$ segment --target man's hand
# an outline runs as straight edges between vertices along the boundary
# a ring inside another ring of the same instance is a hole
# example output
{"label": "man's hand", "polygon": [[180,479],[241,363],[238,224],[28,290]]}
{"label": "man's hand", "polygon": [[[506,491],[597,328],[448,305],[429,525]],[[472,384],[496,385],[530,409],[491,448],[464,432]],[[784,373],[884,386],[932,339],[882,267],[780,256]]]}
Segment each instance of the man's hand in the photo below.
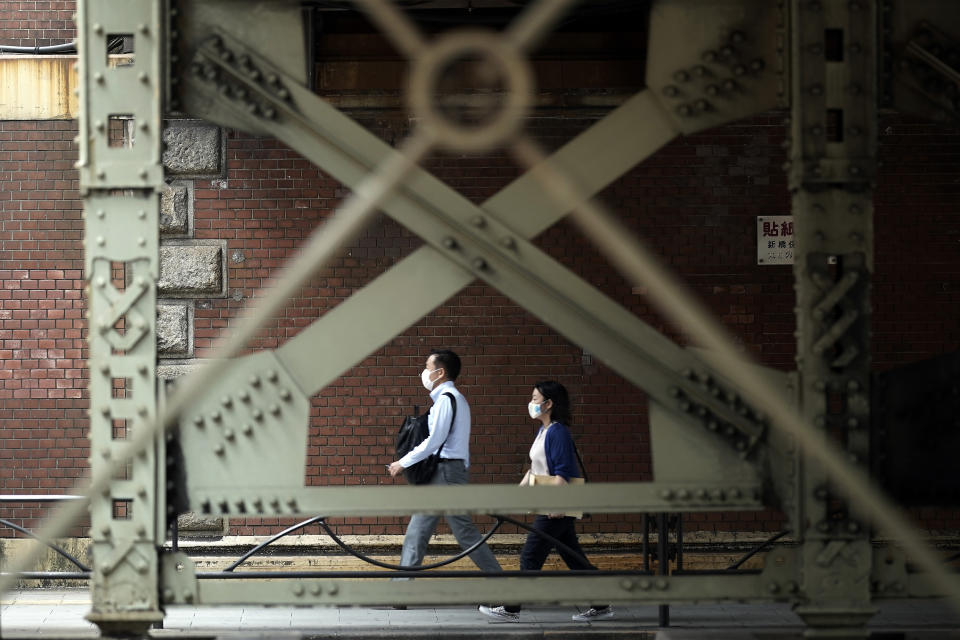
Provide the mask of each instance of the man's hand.
{"label": "man's hand", "polygon": [[391,476],[395,477],[399,475],[404,471],[404,467],[400,463],[399,461],[395,461],[386,466]]}

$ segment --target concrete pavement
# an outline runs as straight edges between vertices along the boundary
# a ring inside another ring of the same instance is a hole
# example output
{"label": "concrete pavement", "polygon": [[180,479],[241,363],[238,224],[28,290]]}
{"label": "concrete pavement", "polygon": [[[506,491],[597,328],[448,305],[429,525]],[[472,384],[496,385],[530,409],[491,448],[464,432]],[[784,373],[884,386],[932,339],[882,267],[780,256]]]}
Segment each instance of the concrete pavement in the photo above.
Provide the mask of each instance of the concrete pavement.
{"label": "concrete pavement", "polygon": [[[407,610],[372,608],[314,608],[243,606],[199,607],[169,606],[163,628],[151,630],[150,635],[157,638],[348,638],[353,639],[435,637],[447,639],[490,638],[549,638],[557,640],[580,638],[645,638],[662,640],[776,638],[800,638],[803,626],[787,605],[723,605],[671,606],[671,629],[658,633],[658,610],[650,606],[617,606],[615,619],[586,624],[570,621],[577,608],[560,606],[524,608],[520,624],[490,621],[471,607],[412,607]],[[24,638],[99,638],[97,627],[83,619],[91,604],[87,590],[27,590],[8,593],[0,597],[0,635],[4,640]],[[869,624],[876,637],[904,640],[960,640],[960,615],[939,599],[877,602],[880,611]]]}

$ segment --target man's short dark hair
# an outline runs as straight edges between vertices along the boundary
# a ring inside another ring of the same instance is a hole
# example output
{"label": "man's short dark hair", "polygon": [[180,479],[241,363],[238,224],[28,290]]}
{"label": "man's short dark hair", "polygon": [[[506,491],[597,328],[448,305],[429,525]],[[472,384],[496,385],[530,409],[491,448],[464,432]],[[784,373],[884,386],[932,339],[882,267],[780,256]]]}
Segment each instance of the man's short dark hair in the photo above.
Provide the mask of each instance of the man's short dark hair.
{"label": "man's short dark hair", "polygon": [[456,380],[461,370],[461,361],[458,355],[454,352],[448,349],[435,349],[430,352],[431,357],[434,355],[436,366],[444,368],[446,378],[450,380]]}

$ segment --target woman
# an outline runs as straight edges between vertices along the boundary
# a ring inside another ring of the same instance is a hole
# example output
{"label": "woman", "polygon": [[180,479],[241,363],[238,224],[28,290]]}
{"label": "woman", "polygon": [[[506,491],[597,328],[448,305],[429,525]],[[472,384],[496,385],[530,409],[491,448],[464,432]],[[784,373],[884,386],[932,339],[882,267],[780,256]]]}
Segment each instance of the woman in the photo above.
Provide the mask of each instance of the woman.
{"label": "woman", "polygon": [[[574,443],[568,428],[571,418],[569,395],[564,386],[554,381],[543,381],[535,385],[528,408],[529,417],[540,422],[541,426],[530,450],[531,467],[521,482],[521,486],[532,485],[531,476],[537,476],[536,484],[550,483],[562,486],[581,476]],[[554,541],[532,532],[528,534],[521,556],[521,570],[540,570],[555,545],[561,557],[571,570],[597,570],[585,558],[576,535],[574,517],[561,513],[537,516],[533,524],[534,531],[541,531],[560,541],[569,549],[556,545]],[[519,621],[520,606],[508,605],[496,607],[480,606],[480,612],[493,618],[509,621]],[[588,622],[613,617],[613,609],[607,605],[594,605],[584,612],[573,616],[574,621]]]}

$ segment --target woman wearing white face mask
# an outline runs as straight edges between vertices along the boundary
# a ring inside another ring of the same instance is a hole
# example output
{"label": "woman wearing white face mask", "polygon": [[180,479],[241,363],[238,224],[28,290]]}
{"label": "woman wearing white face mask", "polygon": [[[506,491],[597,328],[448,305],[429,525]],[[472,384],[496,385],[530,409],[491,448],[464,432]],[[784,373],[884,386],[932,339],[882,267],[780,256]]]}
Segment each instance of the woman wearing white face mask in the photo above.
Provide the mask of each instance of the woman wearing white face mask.
{"label": "woman wearing white face mask", "polygon": [[[528,407],[529,417],[540,422],[541,426],[530,450],[531,467],[521,482],[521,486],[529,485],[532,476],[556,485],[565,485],[574,478],[582,478],[573,440],[568,427],[571,419],[569,394],[562,384],[554,381],[542,381],[535,384]],[[521,556],[521,570],[540,570],[554,547],[571,570],[596,570],[586,558],[579,544],[575,529],[575,518],[564,513],[552,513],[548,515],[538,515],[533,524],[533,530],[544,532],[567,547],[558,546],[553,540],[532,532],[528,534]],[[572,617],[574,621],[589,622],[613,617],[613,608],[607,605],[592,605],[588,610]],[[520,606],[506,605],[494,608],[480,607],[481,612],[493,618],[514,621],[519,621]]]}

